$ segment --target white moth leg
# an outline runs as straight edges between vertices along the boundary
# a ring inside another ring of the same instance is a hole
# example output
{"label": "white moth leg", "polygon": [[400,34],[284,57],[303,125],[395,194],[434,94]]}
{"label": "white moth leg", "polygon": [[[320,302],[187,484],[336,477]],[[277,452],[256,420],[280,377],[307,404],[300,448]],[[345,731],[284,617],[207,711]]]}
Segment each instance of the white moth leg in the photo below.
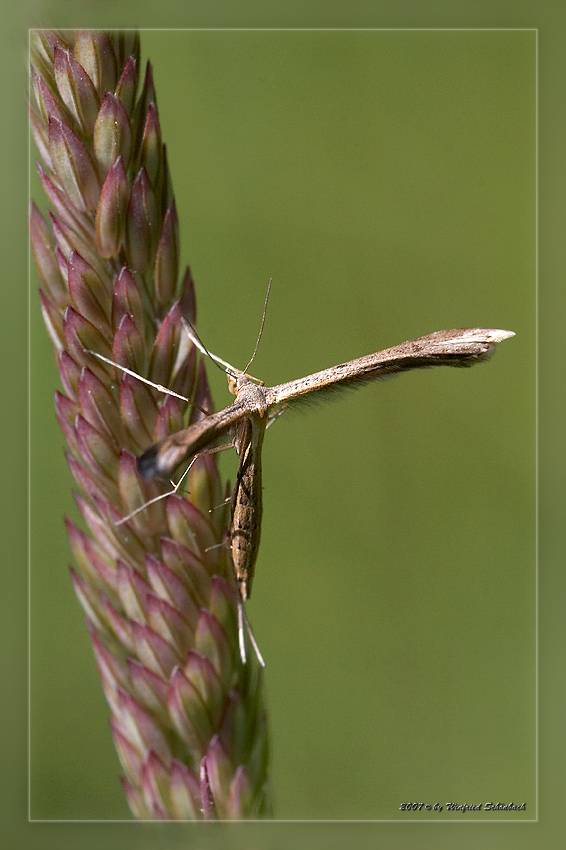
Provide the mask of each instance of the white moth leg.
{"label": "white moth leg", "polygon": [[264,669],[266,665],[255,638],[245,611],[243,601],[240,599],[238,603],[238,633],[240,654],[243,664],[247,663],[245,643],[244,625],[247,632],[259,663]]}

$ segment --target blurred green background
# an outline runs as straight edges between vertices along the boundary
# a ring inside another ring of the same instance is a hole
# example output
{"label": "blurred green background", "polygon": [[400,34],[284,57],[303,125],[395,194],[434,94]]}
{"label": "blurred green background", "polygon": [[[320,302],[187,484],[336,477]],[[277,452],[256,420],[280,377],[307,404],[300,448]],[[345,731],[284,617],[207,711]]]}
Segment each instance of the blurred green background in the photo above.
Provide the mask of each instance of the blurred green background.
{"label": "blurred green background", "polygon": [[[209,349],[242,368],[254,350],[268,278],[274,278],[267,319],[253,373],[273,385],[438,329],[476,325],[513,329],[517,336],[501,345],[492,363],[472,370],[430,370],[369,386],[297,415],[284,415],[269,432],[264,447],[264,517],[262,543],[249,615],[264,655],[273,747],[272,774],[277,819],[424,819],[398,811],[402,802],[527,802],[527,811],[512,818],[536,817],[535,754],[535,512],[536,48],[534,31],[199,32],[143,31],[142,55],[153,62],[159,110],[180,218],[182,261],[190,263],[197,285],[199,332]],[[58,379],[31,275],[31,816],[38,819],[109,819],[129,817],[90,645],[66,567],[71,559],[61,516],[77,514],[52,402]],[[218,407],[230,402],[222,374],[209,370]],[[226,452],[221,467],[233,478],[236,460]],[[510,815],[481,813],[480,819],[503,820]]]}

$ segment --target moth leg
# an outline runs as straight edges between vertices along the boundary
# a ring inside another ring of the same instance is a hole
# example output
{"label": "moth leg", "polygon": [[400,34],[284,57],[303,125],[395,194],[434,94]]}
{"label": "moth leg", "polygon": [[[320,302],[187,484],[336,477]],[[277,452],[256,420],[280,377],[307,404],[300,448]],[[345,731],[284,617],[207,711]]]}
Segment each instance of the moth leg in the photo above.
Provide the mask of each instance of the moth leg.
{"label": "moth leg", "polygon": [[257,658],[261,666],[265,668],[265,662],[256,641],[245,611],[243,600],[239,599],[238,604],[238,633],[240,653],[243,665],[247,663],[245,644],[244,626],[247,632],[254,650]]}
{"label": "moth leg", "polygon": [[270,427],[283,412],[287,409],[288,405],[284,404],[283,406],[273,412],[269,413],[267,422],[266,426],[266,430]]}
{"label": "moth leg", "polygon": [[204,450],[196,454],[191,460],[188,466],[176,484],[171,480],[172,489],[165,492],[149,500],[121,519],[113,524],[119,526],[126,522],[153,504],[169,496],[177,493],[183,481],[187,476],[196,460],[201,457],[210,454],[232,447],[234,444],[229,444]]}

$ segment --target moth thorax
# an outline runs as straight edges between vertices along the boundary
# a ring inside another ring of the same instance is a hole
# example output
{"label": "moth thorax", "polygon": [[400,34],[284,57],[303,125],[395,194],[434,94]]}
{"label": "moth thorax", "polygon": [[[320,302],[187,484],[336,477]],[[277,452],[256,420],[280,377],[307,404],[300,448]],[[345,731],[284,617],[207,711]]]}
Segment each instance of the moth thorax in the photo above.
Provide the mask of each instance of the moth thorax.
{"label": "moth thorax", "polygon": [[236,392],[238,401],[243,403],[247,409],[251,414],[255,413],[262,417],[266,414],[268,407],[265,396],[265,389],[249,381],[238,384]]}

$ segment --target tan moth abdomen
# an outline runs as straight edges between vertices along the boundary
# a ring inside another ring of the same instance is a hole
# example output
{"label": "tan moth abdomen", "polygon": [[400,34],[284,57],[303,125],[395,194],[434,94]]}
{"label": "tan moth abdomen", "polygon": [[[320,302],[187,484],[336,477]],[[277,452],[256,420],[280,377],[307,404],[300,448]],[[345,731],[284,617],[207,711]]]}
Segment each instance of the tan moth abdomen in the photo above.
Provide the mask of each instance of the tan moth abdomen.
{"label": "tan moth abdomen", "polygon": [[240,456],[240,462],[232,498],[231,512],[232,516],[230,531],[230,545],[235,574],[242,600],[247,600],[250,596],[260,541],[262,514],[262,485],[261,450],[266,423],[260,419],[256,422],[254,417],[250,417],[242,425],[236,439],[236,447]]}

